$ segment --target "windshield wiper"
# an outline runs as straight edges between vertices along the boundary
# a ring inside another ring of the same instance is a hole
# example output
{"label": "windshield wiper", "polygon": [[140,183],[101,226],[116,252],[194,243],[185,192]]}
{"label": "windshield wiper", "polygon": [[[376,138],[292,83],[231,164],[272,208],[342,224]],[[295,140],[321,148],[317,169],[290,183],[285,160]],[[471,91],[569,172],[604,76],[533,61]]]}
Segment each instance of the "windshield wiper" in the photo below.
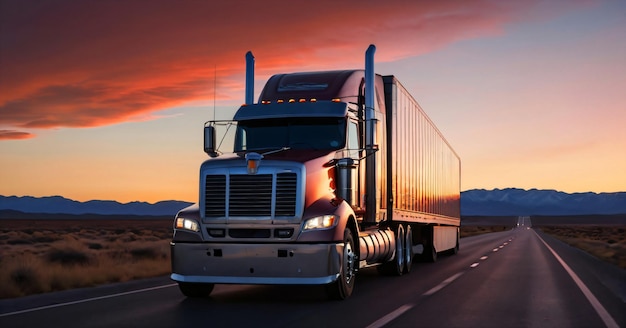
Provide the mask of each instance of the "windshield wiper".
{"label": "windshield wiper", "polygon": [[242,150],[240,152],[248,153],[251,152],[260,152],[265,150],[269,150],[261,154],[262,156],[275,153],[291,149],[291,147],[285,147],[287,146],[278,148],[270,147],[265,147],[257,148]]}

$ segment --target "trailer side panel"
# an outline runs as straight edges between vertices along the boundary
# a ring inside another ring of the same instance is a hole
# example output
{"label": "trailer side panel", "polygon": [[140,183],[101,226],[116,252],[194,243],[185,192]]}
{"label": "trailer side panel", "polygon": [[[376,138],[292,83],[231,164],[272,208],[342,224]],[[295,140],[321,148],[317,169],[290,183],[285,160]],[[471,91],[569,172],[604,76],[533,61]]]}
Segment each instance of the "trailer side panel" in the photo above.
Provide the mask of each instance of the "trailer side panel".
{"label": "trailer side panel", "polygon": [[387,108],[388,170],[388,187],[390,191],[389,206],[392,220],[397,221],[460,226],[460,160],[458,156],[416,101],[394,76],[384,76],[385,92]]}

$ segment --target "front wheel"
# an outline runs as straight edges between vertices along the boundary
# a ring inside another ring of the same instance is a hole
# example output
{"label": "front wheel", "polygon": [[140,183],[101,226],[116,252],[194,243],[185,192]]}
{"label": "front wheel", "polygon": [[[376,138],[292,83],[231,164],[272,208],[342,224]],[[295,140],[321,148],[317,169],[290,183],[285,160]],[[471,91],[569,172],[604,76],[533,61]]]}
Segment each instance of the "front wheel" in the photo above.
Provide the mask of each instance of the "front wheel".
{"label": "front wheel", "polygon": [[205,297],[209,296],[212,291],[214,287],[214,284],[202,283],[191,283],[179,282],[178,284],[181,292],[187,297],[194,298]]}
{"label": "front wheel", "polygon": [[347,228],[345,229],[343,243],[344,245],[341,259],[339,276],[337,280],[327,286],[327,291],[330,298],[340,300],[347,299],[352,293],[354,288],[356,272],[358,267],[358,257],[355,251],[356,248],[354,238],[351,230]]}

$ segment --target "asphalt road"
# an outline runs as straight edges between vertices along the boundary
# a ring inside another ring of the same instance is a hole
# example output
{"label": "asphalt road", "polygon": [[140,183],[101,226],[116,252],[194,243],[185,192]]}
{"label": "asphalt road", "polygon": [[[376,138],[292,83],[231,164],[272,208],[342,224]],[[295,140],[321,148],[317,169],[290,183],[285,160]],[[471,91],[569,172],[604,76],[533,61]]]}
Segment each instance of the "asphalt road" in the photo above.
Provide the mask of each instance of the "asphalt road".
{"label": "asphalt road", "polygon": [[375,269],[365,269],[358,273],[354,295],[347,301],[328,301],[321,287],[299,286],[252,286],[218,285],[208,299],[186,299],[166,277],[135,282],[0,301],[0,327],[214,327],[528,327],[626,327],[626,277],[624,271],[596,260],[586,254],[531,229],[526,223],[515,230],[465,238],[461,240],[461,250],[457,255],[441,256],[436,263],[415,263],[411,274],[398,277],[380,276]]}

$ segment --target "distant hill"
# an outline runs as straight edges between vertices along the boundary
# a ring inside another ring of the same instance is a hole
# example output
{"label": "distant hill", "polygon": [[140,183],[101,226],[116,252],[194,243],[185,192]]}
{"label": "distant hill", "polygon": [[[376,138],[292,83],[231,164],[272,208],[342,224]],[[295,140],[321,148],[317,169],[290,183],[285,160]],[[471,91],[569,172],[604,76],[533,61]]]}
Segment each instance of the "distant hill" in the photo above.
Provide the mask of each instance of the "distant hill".
{"label": "distant hill", "polygon": [[174,216],[179,210],[192,204],[192,203],[180,201],[162,201],[155,203],[140,202],[120,203],[116,201],[110,201],[94,200],[85,202],[81,202],[65,198],[60,196],[42,197],[41,198],[26,196],[21,197],[13,196],[0,196],[0,210],[12,210],[27,213],[71,214],[124,215],[151,216],[162,216],[167,215]]}
{"label": "distant hill", "polygon": [[[590,192],[570,194],[553,190],[547,190],[507,188],[490,190],[476,189],[461,192],[461,215],[466,216],[509,216],[532,215],[554,216],[565,215],[599,215],[626,214],[626,192],[606,193],[594,193]],[[155,203],[139,202],[121,203],[114,201],[106,201],[96,200],[81,202],[59,196],[43,197],[39,198],[27,196],[20,197],[14,196],[0,196],[0,210],[13,210],[28,213],[72,214],[123,215],[156,216],[175,215],[179,210],[193,204],[185,201],[162,201]]]}
{"label": "distant hill", "polygon": [[461,192],[461,213],[465,216],[482,215],[499,216],[537,215],[552,216],[559,215],[626,214],[626,192],[602,193],[585,192],[581,193],[568,193],[552,190],[540,190],[534,189],[528,190],[513,188],[488,190],[476,189]]}

